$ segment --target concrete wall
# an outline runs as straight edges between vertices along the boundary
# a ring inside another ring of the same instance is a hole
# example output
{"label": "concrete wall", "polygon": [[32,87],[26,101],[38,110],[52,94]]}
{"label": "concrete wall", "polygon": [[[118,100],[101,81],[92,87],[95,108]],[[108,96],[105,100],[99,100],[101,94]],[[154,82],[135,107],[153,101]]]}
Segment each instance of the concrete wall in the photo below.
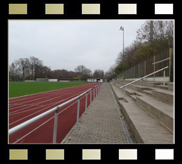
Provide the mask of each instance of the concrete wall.
{"label": "concrete wall", "polygon": [[[163,82],[164,78],[162,77],[155,77],[155,81]],[[149,78],[144,78],[144,81],[154,81],[154,77],[147,77]],[[132,81],[137,79],[139,78],[127,78],[129,79],[124,79],[127,80]],[[165,81],[168,82],[169,82],[169,77],[165,77]]]}

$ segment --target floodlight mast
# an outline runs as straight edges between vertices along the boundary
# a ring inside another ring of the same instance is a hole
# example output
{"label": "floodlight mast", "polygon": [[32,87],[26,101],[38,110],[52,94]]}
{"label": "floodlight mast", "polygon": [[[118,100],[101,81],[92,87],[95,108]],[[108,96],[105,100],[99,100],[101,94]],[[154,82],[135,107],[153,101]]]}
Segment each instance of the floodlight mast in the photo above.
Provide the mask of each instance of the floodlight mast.
{"label": "floodlight mast", "polygon": [[124,55],[124,27],[121,26],[120,29],[121,30],[123,31],[123,60],[125,56]]}
{"label": "floodlight mast", "polygon": [[124,27],[121,26],[120,29],[121,30],[123,31],[123,58],[124,56]]}

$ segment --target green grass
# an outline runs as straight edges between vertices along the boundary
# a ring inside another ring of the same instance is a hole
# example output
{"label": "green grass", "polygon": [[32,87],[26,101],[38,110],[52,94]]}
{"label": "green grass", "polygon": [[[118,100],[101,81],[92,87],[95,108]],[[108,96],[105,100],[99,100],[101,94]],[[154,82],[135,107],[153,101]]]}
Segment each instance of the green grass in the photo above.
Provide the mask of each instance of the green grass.
{"label": "green grass", "polygon": [[75,86],[79,85],[88,84],[87,82],[9,82],[9,98],[21,96],[31,94],[42,92],[53,90],[64,88]]}

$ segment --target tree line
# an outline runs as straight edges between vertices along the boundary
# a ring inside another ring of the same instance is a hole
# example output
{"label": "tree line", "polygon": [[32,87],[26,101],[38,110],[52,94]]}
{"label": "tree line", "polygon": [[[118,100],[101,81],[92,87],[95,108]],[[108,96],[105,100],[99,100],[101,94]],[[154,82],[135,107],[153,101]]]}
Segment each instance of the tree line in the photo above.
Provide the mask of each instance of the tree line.
{"label": "tree line", "polygon": [[99,69],[96,69],[92,74],[92,71],[84,66],[85,65],[78,65],[75,69],[75,71],[69,71],[65,69],[61,69],[51,70],[51,68],[43,64],[43,61],[33,56],[32,56],[28,58],[21,58],[17,60],[16,60],[9,65],[9,81],[17,81],[32,80],[36,80],[36,78],[46,78],[62,80],[65,79],[70,79],[70,80],[74,79],[81,80],[85,80],[88,78],[104,78],[104,71]]}
{"label": "tree line", "polygon": [[173,47],[173,25],[174,27],[173,21],[146,21],[141,27],[141,28],[136,31],[136,38],[130,46],[124,48],[124,54],[123,51],[119,52],[119,53],[114,65],[111,66],[109,70],[105,73],[107,79],[110,80],[117,77],[117,75],[118,75],[131,68],[141,62],[145,60],[149,57],[153,55],[156,55],[167,49],[169,49],[172,45]]}

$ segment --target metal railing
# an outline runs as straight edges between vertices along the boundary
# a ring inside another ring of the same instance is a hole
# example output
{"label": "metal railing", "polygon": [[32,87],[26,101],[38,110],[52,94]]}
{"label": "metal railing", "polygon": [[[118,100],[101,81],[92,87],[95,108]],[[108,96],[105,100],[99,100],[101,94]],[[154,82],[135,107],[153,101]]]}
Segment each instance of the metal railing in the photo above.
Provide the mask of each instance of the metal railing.
{"label": "metal railing", "polygon": [[170,59],[171,58],[167,58],[153,63],[152,62],[153,65],[166,61]]}
{"label": "metal railing", "polygon": [[[81,96],[85,95],[86,93],[85,106],[85,110],[87,110],[87,103],[88,99],[87,98],[90,90],[90,103],[91,105],[91,101],[94,100],[99,92],[101,88],[101,85],[98,85],[91,88],[79,95],[59,105],[39,115],[34,117],[34,118],[28,120],[10,129],[9,130],[9,136],[33,123],[46,116],[51,113],[55,112],[54,122],[53,137],[53,143],[56,143],[57,133],[58,114],[58,112],[59,108],[60,108],[77,99],[78,100],[77,111],[77,119],[76,124],[78,123],[79,119],[80,104],[80,100]],[[92,98],[92,91],[93,92],[93,100]]]}
{"label": "metal railing", "polygon": [[[155,70],[155,65],[161,63],[170,59],[169,57],[167,58],[166,58],[162,60],[152,63],[153,66],[154,64],[154,72]],[[155,80],[155,72],[154,74],[154,82]],[[155,55],[154,58],[155,60]]]}
{"label": "metal railing", "polygon": [[167,66],[163,68],[149,74],[135,80],[124,85],[119,88],[122,88],[123,90],[123,100],[125,100],[125,87],[131,84],[144,79],[145,78],[154,74],[161,71],[164,71],[163,76],[163,85],[165,85],[165,70],[169,67]]}

